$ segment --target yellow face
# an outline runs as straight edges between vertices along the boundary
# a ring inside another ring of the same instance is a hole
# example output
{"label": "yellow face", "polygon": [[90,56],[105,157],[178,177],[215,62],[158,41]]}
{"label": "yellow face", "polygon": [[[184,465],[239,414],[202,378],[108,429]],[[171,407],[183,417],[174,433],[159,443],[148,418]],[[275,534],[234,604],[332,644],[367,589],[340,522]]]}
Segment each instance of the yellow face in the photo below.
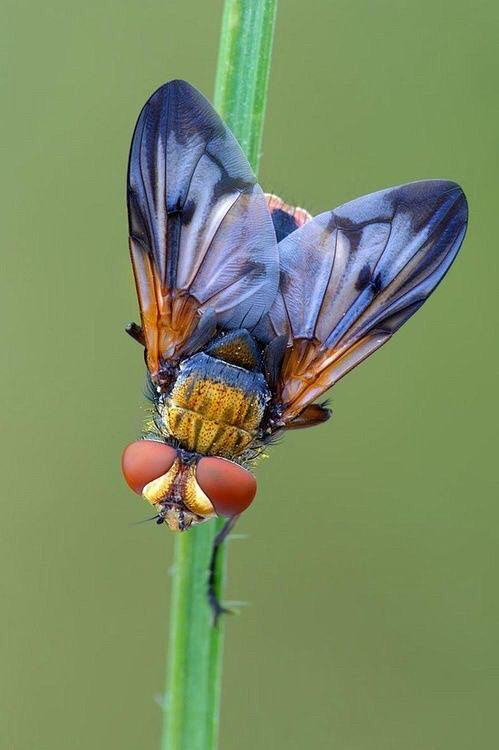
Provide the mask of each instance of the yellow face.
{"label": "yellow face", "polygon": [[[170,529],[177,531],[207,519],[216,515],[214,507],[197,482],[194,463],[186,467],[177,458],[168,472],[146,484],[142,491],[143,497],[160,511]],[[183,509],[180,502],[187,507],[187,511]]]}

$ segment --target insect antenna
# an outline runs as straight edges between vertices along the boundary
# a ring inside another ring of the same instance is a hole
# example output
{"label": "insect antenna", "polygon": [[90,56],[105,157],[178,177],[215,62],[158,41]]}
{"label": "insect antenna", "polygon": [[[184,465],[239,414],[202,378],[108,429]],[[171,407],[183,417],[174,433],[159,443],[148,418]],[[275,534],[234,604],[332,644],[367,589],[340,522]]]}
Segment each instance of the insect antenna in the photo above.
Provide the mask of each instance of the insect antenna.
{"label": "insect antenna", "polygon": [[157,524],[160,524],[164,522],[164,518],[159,513],[151,517],[134,522],[132,522],[128,525],[133,526],[139,525],[152,521],[156,521]]}

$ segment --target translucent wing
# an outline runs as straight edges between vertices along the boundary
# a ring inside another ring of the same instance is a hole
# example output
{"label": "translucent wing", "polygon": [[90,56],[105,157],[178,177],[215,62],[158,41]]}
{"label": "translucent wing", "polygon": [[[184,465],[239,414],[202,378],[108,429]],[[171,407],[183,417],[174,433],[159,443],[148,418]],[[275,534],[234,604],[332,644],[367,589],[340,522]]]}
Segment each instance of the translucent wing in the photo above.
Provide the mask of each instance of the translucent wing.
{"label": "translucent wing", "polygon": [[278,398],[284,405],[283,421],[287,423],[296,418],[304,408],[362,360],[377,349],[418,309],[444,276],[458,252],[467,226],[467,205],[463,192],[456,184],[445,181],[423,181],[389,189],[365,196],[316,217],[279,242],[280,262],[280,289],[272,307],[258,328],[258,334],[265,340],[286,333],[288,341],[279,383]]}
{"label": "translucent wing", "polygon": [[156,90],[141,111],[132,140],[128,172],[128,201],[130,249],[142,318],[142,339],[146,345],[148,369],[156,377],[165,361],[177,359],[196,337],[218,325],[228,329],[254,326],[270,307],[278,288],[278,253],[275,234],[265,198],[238,143],[208,102],[196,89],[183,81],[173,81]]}

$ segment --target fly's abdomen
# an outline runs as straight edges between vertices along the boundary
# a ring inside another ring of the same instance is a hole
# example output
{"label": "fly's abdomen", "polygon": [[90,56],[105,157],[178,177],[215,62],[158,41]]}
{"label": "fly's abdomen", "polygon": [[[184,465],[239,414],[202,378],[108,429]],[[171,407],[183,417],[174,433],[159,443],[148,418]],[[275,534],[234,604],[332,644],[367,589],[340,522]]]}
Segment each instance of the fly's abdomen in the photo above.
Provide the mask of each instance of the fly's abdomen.
{"label": "fly's abdomen", "polygon": [[222,361],[203,353],[199,353],[181,363],[179,375],[169,396],[165,401],[163,417],[167,430],[188,450],[206,455],[235,456],[241,453],[255,437],[258,431],[269,396],[269,391],[263,375]]}

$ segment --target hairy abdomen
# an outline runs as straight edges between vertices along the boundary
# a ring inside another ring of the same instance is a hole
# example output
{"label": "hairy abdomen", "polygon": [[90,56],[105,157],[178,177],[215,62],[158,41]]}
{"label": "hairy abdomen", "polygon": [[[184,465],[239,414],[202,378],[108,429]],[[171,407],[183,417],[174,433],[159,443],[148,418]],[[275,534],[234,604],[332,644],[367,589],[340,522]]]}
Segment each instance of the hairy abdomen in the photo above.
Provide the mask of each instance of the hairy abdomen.
{"label": "hairy abdomen", "polygon": [[263,375],[222,361],[203,353],[199,353],[181,363],[180,372],[170,395],[165,403],[163,417],[167,429],[187,450],[207,455],[236,456],[242,452],[257,435],[269,394],[268,388]]}

